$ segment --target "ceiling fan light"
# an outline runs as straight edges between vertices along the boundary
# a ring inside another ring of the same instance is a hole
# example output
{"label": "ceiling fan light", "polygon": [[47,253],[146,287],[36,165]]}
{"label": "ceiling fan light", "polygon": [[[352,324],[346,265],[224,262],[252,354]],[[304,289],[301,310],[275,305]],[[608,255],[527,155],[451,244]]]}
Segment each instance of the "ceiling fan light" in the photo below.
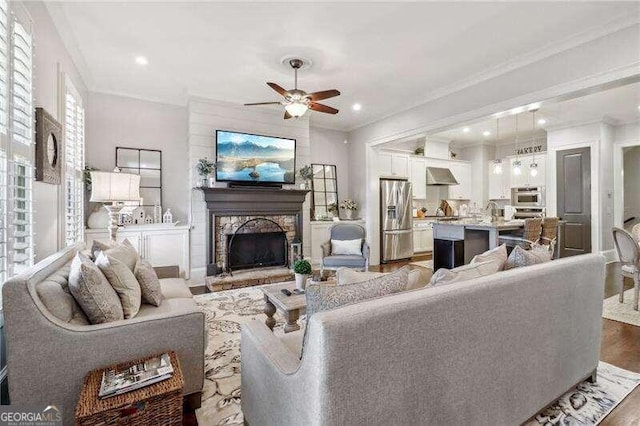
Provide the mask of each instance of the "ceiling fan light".
{"label": "ceiling fan light", "polygon": [[285,106],[285,110],[293,117],[299,117],[305,114],[308,109],[308,107],[306,104],[297,102],[293,102]]}

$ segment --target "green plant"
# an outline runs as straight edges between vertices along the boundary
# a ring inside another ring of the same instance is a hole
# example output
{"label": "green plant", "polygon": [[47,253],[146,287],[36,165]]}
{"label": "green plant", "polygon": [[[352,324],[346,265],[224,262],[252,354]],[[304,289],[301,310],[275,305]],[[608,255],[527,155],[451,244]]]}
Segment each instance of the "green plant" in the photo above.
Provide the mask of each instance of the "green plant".
{"label": "green plant", "polygon": [[348,199],[344,199],[340,204],[340,208],[347,210],[354,210],[354,211],[358,209],[358,206],[356,202],[352,200]]}
{"label": "green plant", "polygon": [[202,177],[208,177],[214,171],[216,167],[215,162],[213,162],[209,160],[205,157],[198,160],[198,162],[196,166],[198,174]]}
{"label": "green plant", "polygon": [[92,180],[91,177],[91,171],[96,171],[97,169],[91,166],[87,165],[86,165],[83,170],[83,181],[87,190],[91,191]]}
{"label": "green plant", "polygon": [[417,155],[424,155],[424,147],[419,147],[417,148],[416,148],[414,152],[416,156]]}
{"label": "green plant", "polygon": [[313,177],[313,169],[311,165],[306,165],[299,169],[298,174],[305,180],[311,180]]}
{"label": "green plant", "polygon": [[294,262],[294,264],[293,269],[296,274],[309,275],[312,273],[312,269],[311,265],[308,260],[303,259],[299,259]]}
{"label": "green plant", "polygon": [[331,203],[327,206],[327,208],[328,212],[337,213],[338,211],[338,204],[335,202]]}

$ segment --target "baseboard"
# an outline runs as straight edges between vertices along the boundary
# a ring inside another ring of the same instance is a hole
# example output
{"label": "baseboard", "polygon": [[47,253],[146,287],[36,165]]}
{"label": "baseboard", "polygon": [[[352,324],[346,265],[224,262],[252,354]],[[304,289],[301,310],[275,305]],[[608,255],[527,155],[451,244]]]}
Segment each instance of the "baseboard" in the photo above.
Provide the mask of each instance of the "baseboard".
{"label": "baseboard", "polygon": [[606,259],[606,263],[609,263],[618,262],[618,259],[616,251],[612,249],[604,251],[600,252]]}

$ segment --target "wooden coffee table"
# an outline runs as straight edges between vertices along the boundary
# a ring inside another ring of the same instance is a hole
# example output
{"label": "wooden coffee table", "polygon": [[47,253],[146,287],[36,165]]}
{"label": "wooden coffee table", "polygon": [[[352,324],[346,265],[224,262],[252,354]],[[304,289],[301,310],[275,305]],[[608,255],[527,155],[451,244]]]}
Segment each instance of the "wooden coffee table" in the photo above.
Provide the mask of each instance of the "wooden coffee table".
{"label": "wooden coffee table", "polygon": [[[259,287],[264,294],[265,304],[264,312],[267,317],[265,323],[272,332],[276,322],[274,315],[278,309],[284,314],[286,321],[283,332],[287,333],[301,329],[298,320],[300,315],[306,308],[306,303],[305,294],[297,294],[293,292],[296,286],[294,281],[277,284],[272,284]],[[287,296],[280,291],[286,289],[292,292],[291,296]]]}

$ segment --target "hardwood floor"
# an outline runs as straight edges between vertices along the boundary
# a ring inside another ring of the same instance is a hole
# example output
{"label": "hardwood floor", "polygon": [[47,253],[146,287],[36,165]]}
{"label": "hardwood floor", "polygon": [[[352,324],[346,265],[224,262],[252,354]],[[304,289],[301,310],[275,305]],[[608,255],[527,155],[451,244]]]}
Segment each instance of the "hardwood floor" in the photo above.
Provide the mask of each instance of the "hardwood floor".
{"label": "hardwood floor", "polygon": [[[640,373],[640,327],[609,320],[603,318],[603,329],[601,349],[601,360],[630,371]],[[601,422],[601,426],[640,426],[640,387],[638,387]],[[613,263],[607,265],[605,288],[605,299],[616,294],[621,277],[619,264]],[[372,266],[369,270],[383,272],[391,272],[409,263],[405,261],[376,266]],[[193,413],[185,413],[185,425],[197,424]],[[625,278],[625,290],[633,287],[632,280]],[[431,259],[428,255],[415,258],[411,261],[426,260]]]}

